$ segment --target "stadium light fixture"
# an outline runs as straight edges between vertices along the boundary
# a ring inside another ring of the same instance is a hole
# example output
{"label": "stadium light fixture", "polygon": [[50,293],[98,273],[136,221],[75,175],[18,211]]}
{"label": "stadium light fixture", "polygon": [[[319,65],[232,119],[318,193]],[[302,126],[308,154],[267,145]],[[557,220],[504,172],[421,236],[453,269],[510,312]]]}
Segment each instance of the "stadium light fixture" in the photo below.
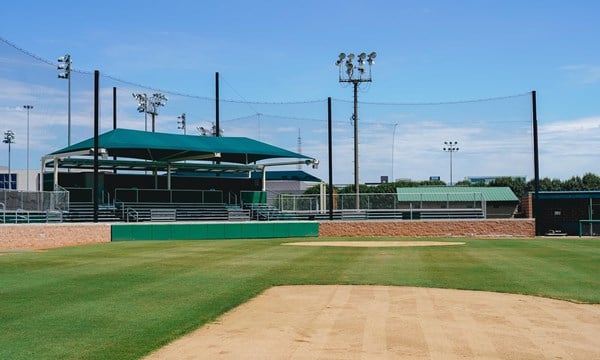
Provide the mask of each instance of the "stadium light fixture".
{"label": "stadium light fixture", "polygon": [[165,105],[168,100],[168,98],[164,95],[160,93],[153,93],[148,100],[149,109],[146,110],[150,113],[150,114],[152,118],[152,132],[155,132],[155,119],[158,114],[158,107],[161,107]]}
{"label": "stadium light fixture", "polygon": [[148,110],[147,112],[148,106],[148,98],[146,94],[144,93],[134,93],[132,94],[134,98],[138,102],[138,106],[137,111],[141,113],[144,113],[145,119],[145,126],[144,130],[147,131],[147,116]]}
{"label": "stadium light fixture", "polygon": [[459,149],[456,145],[459,143],[456,141],[445,141],[443,145],[447,145],[443,148],[444,151],[449,152],[450,156],[450,186],[454,185],[453,184],[453,162],[452,164],[453,153],[458,151]]}
{"label": "stadium light fixture", "polygon": [[9,130],[4,133],[4,137],[3,142],[4,143],[8,144],[8,190],[11,190],[11,144],[15,142],[15,135],[13,131]]}
{"label": "stadium light fixture", "polygon": [[187,114],[183,113],[179,116],[178,117],[178,129],[183,129],[183,132],[185,136],[186,134],[186,115]]}
{"label": "stadium light fixture", "polygon": [[66,54],[58,59],[57,69],[63,71],[58,74],[58,78],[67,79],[68,83],[68,137],[67,135],[68,144],[66,145],[71,146],[71,66],[72,62],[69,54]]}
{"label": "stadium light fixture", "polygon": [[218,132],[218,136],[217,134],[217,130],[216,125],[213,121],[211,128],[206,128],[202,126],[197,126],[196,128],[200,136],[214,136],[214,137],[223,135],[223,129],[219,128]]}
{"label": "stadium light fixture", "polygon": [[[361,52],[358,57],[353,53],[345,54],[343,52],[339,54],[338,59],[335,64],[339,69],[339,83],[353,83],[354,106],[352,118],[354,127],[354,175],[355,197],[355,203],[356,209],[360,209],[359,173],[358,129],[358,88],[361,83],[366,82],[372,82],[371,71],[371,67],[374,63],[373,59],[376,57],[376,52],[371,52],[368,56],[365,52]],[[355,57],[358,60],[355,62]],[[369,67],[366,70],[365,66]]]}
{"label": "stadium light fixture", "polygon": [[23,108],[26,109],[27,113],[27,127],[26,142],[27,142],[26,146],[27,150],[26,155],[26,175],[27,173],[26,186],[28,192],[30,190],[29,185],[29,147],[30,149],[29,142],[29,133],[30,125],[29,127],[30,121],[29,122],[30,116],[30,110],[34,108],[33,107],[32,105],[24,105]]}

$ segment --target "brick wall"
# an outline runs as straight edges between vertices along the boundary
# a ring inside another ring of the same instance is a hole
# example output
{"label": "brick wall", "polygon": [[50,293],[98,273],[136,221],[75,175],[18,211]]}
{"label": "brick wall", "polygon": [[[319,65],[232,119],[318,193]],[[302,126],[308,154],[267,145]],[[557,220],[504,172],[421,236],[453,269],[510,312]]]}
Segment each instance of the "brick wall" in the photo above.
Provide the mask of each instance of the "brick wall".
{"label": "brick wall", "polygon": [[494,220],[422,220],[412,221],[408,220],[390,221],[357,221],[353,222],[341,221],[321,222],[319,226],[319,236],[345,237],[360,236],[388,236],[411,237],[535,237],[535,221],[531,219],[496,219]]}
{"label": "brick wall", "polygon": [[522,197],[521,201],[522,213],[524,214],[525,218],[533,218],[533,194],[529,193]]}
{"label": "brick wall", "polygon": [[[496,219],[492,220],[421,220],[413,221],[409,220],[387,221],[336,221],[319,223],[319,236],[351,237],[355,236],[386,236],[409,237],[534,237],[534,230],[535,224],[533,219]],[[15,249],[41,249],[111,242],[111,224],[99,224],[87,223],[85,224],[45,224],[13,225],[5,224],[0,226],[0,250]]]}
{"label": "brick wall", "polygon": [[111,224],[42,224],[16,225],[4,224],[0,226],[0,250],[5,249],[42,249],[77,245],[101,243],[106,243],[111,241]]}

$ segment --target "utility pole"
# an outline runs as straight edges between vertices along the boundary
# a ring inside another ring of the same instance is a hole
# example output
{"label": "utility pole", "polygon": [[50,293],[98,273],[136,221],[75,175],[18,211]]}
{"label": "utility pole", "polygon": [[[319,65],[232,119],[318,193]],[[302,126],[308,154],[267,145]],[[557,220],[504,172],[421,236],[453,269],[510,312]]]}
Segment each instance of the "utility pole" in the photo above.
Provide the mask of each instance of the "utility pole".
{"label": "utility pole", "polygon": [[27,113],[27,124],[26,145],[27,150],[26,155],[26,175],[27,177],[26,182],[26,186],[28,192],[30,190],[29,185],[29,157],[30,159],[29,152],[29,132],[30,126],[29,128],[30,110],[34,108],[33,107],[32,105],[24,105],[23,108],[26,109]]}

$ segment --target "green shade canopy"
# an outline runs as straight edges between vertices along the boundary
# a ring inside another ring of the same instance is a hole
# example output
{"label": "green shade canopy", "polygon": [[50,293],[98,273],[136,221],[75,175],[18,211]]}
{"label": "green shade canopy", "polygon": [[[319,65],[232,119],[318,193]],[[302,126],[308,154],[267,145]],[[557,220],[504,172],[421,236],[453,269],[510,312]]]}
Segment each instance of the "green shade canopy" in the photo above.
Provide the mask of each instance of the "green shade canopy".
{"label": "green shade canopy", "polygon": [[[248,164],[262,160],[277,158],[313,159],[304,155],[248,138],[242,137],[216,137],[148,132],[128,129],[116,129],[98,136],[99,148],[106,149],[108,156],[158,161],[172,162],[186,160],[196,160],[216,161],[243,164]],[[48,155],[57,155],[89,150],[94,147],[94,137],[54,152]]]}

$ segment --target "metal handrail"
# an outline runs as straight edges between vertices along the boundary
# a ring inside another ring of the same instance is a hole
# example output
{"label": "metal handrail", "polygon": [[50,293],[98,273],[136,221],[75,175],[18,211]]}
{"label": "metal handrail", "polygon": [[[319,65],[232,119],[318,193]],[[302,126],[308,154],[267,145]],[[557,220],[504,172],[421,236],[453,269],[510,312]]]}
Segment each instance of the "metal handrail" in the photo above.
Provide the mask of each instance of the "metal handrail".
{"label": "metal handrail", "polygon": [[[26,210],[20,208],[15,210],[15,223],[18,223],[18,220],[21,219],[26,220],[28,224],[29,222],[30,224],[30,212]],[[19,215],[21,212],[27,214],[25,215]]]}
{"label": "metal handrail", "polygon": [[138,211],[132,208],[127,208],[126,214],[126,222],[129,222],[129,218],[132,217],[135,219],[135,223],[139,221],[139,215]]}
{"label": "metal handrail", "polygon": [[[235,193],[230,191],[229,193],[228,191],[228,203],[231,204],[238,204],[238,197]],[[231,201],[232,195],[233,197],[234,202]]]}
{"label": "metal handrail", "polygon": [[50,222],[49,221],[49,214],[53,213],[55,214],[59,214],[59,219],[62,224],[63,220],[63,213],[62,211],[52,210],[46,210],[46,223]]}

